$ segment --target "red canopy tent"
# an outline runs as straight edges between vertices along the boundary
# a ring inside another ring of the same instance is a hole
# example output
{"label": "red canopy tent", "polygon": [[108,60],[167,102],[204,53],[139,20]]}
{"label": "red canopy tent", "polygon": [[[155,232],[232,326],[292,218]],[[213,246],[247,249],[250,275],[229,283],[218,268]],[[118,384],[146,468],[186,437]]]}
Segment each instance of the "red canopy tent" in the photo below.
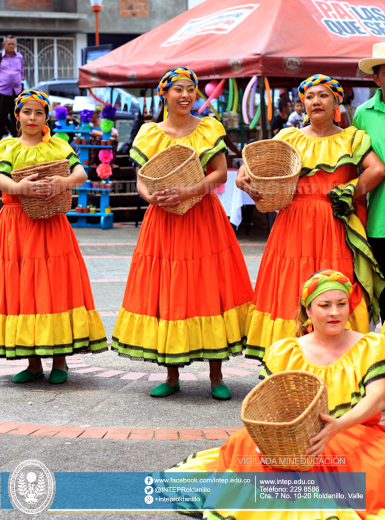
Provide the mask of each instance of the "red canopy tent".
{"label": "red canopy tent", "polygon": [[176,65],[187,65],[195,71],[200,79],[235,77],[248,77],[256,75],[285,78],[304,78],[318,72],[341,78],[352,78],[363,80],[358,68],[359,59],[372,56],[372,44],[385,40],[385,2],[376,0],[252,0],[249,4],[240,0],[207,0],[201,4],[85,66],[80,68],[80,83],[81,87],[106,86],[152,86],[157,84],[164,71]]}

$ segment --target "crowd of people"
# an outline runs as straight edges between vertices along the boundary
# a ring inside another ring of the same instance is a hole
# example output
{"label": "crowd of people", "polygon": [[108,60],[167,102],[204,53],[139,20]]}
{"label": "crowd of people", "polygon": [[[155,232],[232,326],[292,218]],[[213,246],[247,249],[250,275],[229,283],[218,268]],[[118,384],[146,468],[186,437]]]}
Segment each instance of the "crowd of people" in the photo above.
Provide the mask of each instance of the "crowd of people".
{"label": "crowd of people", "polygon": [[[281,129],[291,127],[304,128],[305,106],[303,100],[298,96],[292,102],[288,88],[284,88],[279,90],[278,112],[272,119],[270,123],[271,131],[274,137]],[[350,86],[344,87],[344,98],[340,107],[341,117],[338,125],[342,128],[346,128],[352,125],[353,121],[354,109],[351,104],[354,94],[353,88]]]}
{"label": "crowd of people", "polygon": [[[382,59],[363,58],[359,67],[372,76],[379,89],[374,97],[357,110],[353,126],[343,129],[339,126],[344,90],[337,80],[318,73],[301,82],[292,119],[295,124],[304,110],[303,129],[294,124],[275,133],[274,137],[292,144],[302,157],[302,169],[295,196],[289,207],[279,212],[265,248],[254,291],[237,238],[214,191],[227,180],[225,129],[214,117],[197,118],[190,113],[197,96],[198,80],[194,71],[182,66],[166,71],[158,87],[164,115],[163,122],[142,122],[129,152],[138,169],[158,153],[178,143],[195,148],[206,177],[192,187],[175,186],[152,193],[138,177],[138,192],[149,204],[132,259],[123,302],[113,332],[112,349],[120,355],[159,364],[167,369],[167,380],[152,390],[151,397],[166,398],[180,390],[179,369],[196,361],[209,362],[212,398],[219,400],[231,399],[231,390],[222,382],[222,362],[245,351],[246,358],[262,360],[261,378],[286,370],[303,370],[319,375],[328,387],[330,414],[322,416],[326,426],[311,440],[308,455],[347,453],[347,467],[313,467],[312,471],[364,471],[368,474],[366,511],[348,512],[322,511],[307,513],[306,519],[385,518],[385,501],[380,489],[385,466],[385,428],[378,423],[385,405],[385,335],[370,332],[370,322],[384,321],[385,224],[383,205],[385,172],[383,134],[385,127],[385,44],[380,44],[384,50]],[[84,182],[87,175],[70,146],[59,138],[51,136],[47,124],[50,114],[50,101],[43,92],[28,90],[18,96],[13,110],[21,135],[0,141],[0,184],[4,206],[0,213],[0,358],[29,360],[28,368],[13,377],[14,383],[27,383],[43,376],[41,357],[54,357],[50,383],[65,383],[68,373],[65,357],[81,351],[96,353],[107,350],[107,340],[99,314],[95,309],[88,274],[75,236],[65,215],[32,221],[24,212],[19,194],[48,200]],[[221,448],[199,453],[178,466],[178,471],[238,472],[236,455],[255,453],[255,444],[244,429],[231,436]],[[20,167],[68,158],[72,173],[68,178],[56,176],[36,182],[36,173],[15,184],[10,173]],[[200,511],[205,519],[303,518],[300,513],[223,511]],[[253,188],[243,166],[235,182],[257,202],[266,196]],[[197,195],[201,198],[184,216],[166,211]],[[279,118],[288,120],[291,109],[287,100],[281,99]],[[241,471],[272,471],[265,465],[249,465]]]}

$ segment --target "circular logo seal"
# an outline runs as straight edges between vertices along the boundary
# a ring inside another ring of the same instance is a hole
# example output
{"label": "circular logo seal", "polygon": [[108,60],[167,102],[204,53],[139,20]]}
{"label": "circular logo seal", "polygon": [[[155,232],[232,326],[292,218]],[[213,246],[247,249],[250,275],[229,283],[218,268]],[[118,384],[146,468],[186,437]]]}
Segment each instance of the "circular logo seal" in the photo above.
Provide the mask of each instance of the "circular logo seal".
{"label": "circular logo seal", "polygon": [[242,58],[231,58],[228,63],[229,66],[234,73],[237,72],[241,71],[243,68],[243,62]]}
{"label": "circular logo seal", "polygon": [[96,83],[100,80],[99,79],[97,71],[97,68],[95,67],[91,68],[90,68],[89,72],[90,76],[90,81],[94,83]]}
{"label": "circular logo seal", "polygon": [[294,74],[300,72],[303,66],[303,63],[301,59],[297,57],[285,57],[283,63],[283,67],[286,72],[290,74]]}
{"label": "circular logo seal", "polygon": [[8,483],[8,491],[13,507],[24,513],[34,515],[47,511],[50,507],[55,496],[56,484],[54,476],[42,462],[35,460],[27,460],[18,465],[16,469],[11,473]]}

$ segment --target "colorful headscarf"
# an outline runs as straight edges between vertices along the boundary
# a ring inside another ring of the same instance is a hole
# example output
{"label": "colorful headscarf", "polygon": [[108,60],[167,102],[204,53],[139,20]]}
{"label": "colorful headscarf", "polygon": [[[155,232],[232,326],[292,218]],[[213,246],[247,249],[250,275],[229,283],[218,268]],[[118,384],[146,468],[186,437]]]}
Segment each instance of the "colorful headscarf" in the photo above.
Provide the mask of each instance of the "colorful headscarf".
{"label": "colorful headscarf", "polygon": [[[157,89],[157,93],[164,105],[164,94],[169,87],[177,80],[188,80],[194,83],[195,92],[198,88],[198,79],[196,75],[192,70],[187,67],[182,66],[170,70],[166,72],[160,81]],[[168,110],[165,105],[165,118],[169,117],[168,116]]]}
{"label": "colorful headscarf", "polygon": [[[334,111],[333,117],[336,122],[341,122],[340,105],[342,104],[344,97],[344,91],[342,87],[338,82],[338,81],[328,76],[320,74],[316,74],[308,78],[301,83],[298,89],[298,94],[302,102],[306,101],[305,100],[305,94],[308,88],[318,84],[322,84],[329,88],[333,94],[338,103],[337,107]],[[307,115],[304,120],[304,123],[309,119]]]}
{"label": "colorful headscarf", "polygon": [[[23,104],[29,101],[35,101],[39,102],[46,111],[46,115],[47,121],[50,117],[50,101],[48,96],[43,91],[33,90],[23,90],[15,100],[14,114],[16,115],[20,110]],[[49,127],[46,125],[44,125],[43,130],[43,142],[49,143],[51,137]]]}
{"label": "colorful headscarf", "polygon": [[343,290],[349,297],[352,292],[352,285],[348,277],[337,271],[331,270],[325,270],[311,277],[305,284],[302,292],[301,301],[302,305],[307,308],[314,299],[314,298],[323,293],[330,290]]}

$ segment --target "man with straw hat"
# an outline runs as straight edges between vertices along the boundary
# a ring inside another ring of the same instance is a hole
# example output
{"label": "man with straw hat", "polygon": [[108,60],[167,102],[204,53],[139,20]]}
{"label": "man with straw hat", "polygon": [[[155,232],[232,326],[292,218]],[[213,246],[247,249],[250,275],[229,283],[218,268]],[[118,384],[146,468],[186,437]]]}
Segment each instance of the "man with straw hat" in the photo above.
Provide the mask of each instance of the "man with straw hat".
{"label": "man with straw hat", "polygon": [[[366,131],[371,139],[373,150],[384,163],[385,161],[385,142],[384,138],[385,130],[385,42],[373,44],[373,58],[363,58],[359,63],[359,68],[364,72],[371,75],[374,81],[379,88],[374,96],[369,100],[358,108],[355,114],[353,122],[353,126]],[[385,182],[383,181],[369,193],[369,200],[368,207],[369,209],[366,230],[368,236],[368,240],[373,250],[374,255],[383,273],[385,273]],[[385,290],[379,299],[381,320],[385,323]]]}

